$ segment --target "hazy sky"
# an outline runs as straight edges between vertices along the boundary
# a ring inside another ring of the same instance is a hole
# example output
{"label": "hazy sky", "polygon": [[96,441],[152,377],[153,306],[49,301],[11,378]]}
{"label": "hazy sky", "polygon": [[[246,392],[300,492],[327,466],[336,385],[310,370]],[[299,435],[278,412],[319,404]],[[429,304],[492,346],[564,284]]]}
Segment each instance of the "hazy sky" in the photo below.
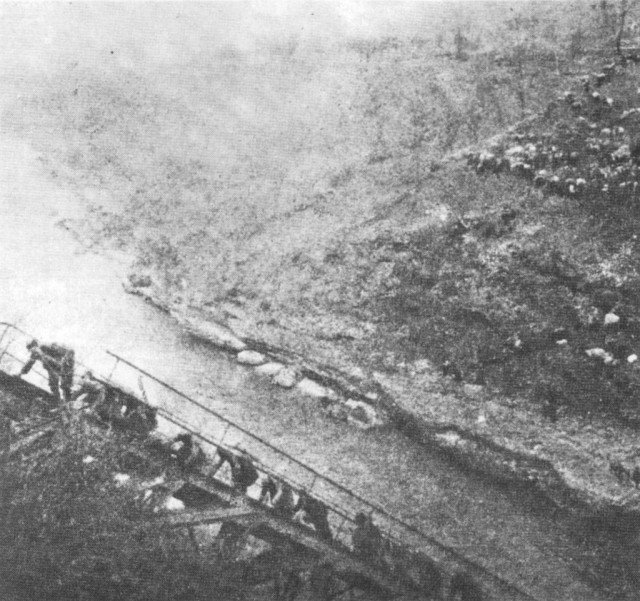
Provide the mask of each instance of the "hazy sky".
{"label": "hazy sky", "polygon": [[281,39],[293,36],[303,39],[318,38],[326,40],[365,35],[394,35],[400,33],[419,33],[426,30],[445,13],[452,14],[452,3],[436,2],[360,2],[356,0],[347,2],[189,2],[168,2],[64,3],[0,2],[0,48],[5,66],[12,64],[30,68],[49,68],[57,62],[77,59],[98,60],[105,58],[105,50],[109,52],[109,58],[128,66],[182,61],[188,56],[214,46],[232,45],[245,52],[254,52],[265,38]]}

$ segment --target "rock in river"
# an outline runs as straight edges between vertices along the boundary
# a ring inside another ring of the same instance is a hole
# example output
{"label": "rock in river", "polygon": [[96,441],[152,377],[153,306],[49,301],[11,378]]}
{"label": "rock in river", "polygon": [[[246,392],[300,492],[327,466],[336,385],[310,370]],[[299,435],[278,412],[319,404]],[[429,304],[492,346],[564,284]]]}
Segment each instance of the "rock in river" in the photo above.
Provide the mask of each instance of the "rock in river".
{"label": "rock in river", "polygon": [[327,388],[312,380],[308,378],[304,378],[298,382],[297,387],[300,392],[308,396],[319,399],[325,398],[328,396],[328,392]]}
{"label": "rock in river", "polygon": [[289,367],[285,367],[276,374],[274,378],[274,382],[280,386],[286,388],[292,388],[296,383],[296,374],[295,370]]}
{"label": "rock in river", "polygon": [[260,365],[255,369],[256,373],[267,376],[275,376],[285,367],[283,364],[276,362],[269,362],[262,365]]}
{"label": "rock in river", "polygon": [[256,351],[246,350],[239,352],[237,356],[237,361],[242,364],[256,366],[264,364],[266,361],[266,357],[262,354]]}

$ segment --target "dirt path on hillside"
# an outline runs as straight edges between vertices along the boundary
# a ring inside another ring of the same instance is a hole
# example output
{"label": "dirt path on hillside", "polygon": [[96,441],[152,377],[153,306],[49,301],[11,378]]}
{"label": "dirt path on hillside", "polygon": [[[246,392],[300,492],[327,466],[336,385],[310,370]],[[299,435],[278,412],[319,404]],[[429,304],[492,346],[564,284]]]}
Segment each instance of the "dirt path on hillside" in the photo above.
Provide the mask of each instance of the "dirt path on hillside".
{"label": "dirt path on hillside", "polygon": [[54,175],[45,171],[38,155],[20,141],[3,139],[0,149],[0,242],[2,250],[0,258],[0,319],[18,322],[21,327],[46,339],[69,343],[93,364],[106,365],[103,349],[109,348],[216,409],[352,489],[442,540],[540,599],[592,600],[611,598],[610,594],[588,583],[585,574],[604,579],[605,561],[598,557],[598,548],[578,542],[567,528],[555,522],[542,509],[524,506],[518,491],[503,490],[459,471],[396,432],[360,432],[345,424],[328,420],[312,400],[271,386],[224,355],[192,341],[169,318],[123,292],[119,283],[125,265],[83,250],[56,222],[78,214],[83,200],[58,185]]}

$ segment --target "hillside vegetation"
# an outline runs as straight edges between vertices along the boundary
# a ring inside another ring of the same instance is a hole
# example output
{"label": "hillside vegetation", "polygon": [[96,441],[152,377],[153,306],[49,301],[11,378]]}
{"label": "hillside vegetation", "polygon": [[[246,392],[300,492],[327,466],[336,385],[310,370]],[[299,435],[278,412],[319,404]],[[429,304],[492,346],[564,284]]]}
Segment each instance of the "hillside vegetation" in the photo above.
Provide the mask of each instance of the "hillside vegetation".
{"label": "hillside vegetation", "polygon": [[105,49],[98,69],[80,60],[60,63],[50,78],[15,81],[24,96],[4,110],[8,131],[28,137],[41,149],[50,172],[85,198],[92,218],[79,224],[88,243],[113,244],[136,254],[136,271],[147,271],[174,300],[203,308],[231,300],[260,323],[300,335],[286,340],[304,350],[310,338],[327,341],[366,369],[391,373],[425,359],[464,381],[523,395],[554,420],[559,411],[605,414],[635,426],[640,416],[637,363],[632,362],[640,332],[636,245],[639,78],[637,64],[614,50],[635,44],[634,3],[458,4],[448,8],[422,7],[404,20],[370,32],[325,30],[257,39],[251,50],[234,43],[189,46],[179,59],[136,69]]}
{"label": "hillside vegetation", "polygon": [[62,421],[58,411],[50,412],[53,401],[29,386],[3,375],[1,379],[0,406],[3,434],[12,440],[11,453],[2,445],[2,494],[0,498],[0,594],[4,600],[37,599],[89,601],[143,600],[210,599],[213,590],[226,599],[264,598],[265,590],[253,591],[257,583],[248,580],[240,565],[198,554],[189,536],[180,530],[159,527],[152,506],[143,503],[141,493],[132,487],[121,487],[114,475],[126,472],[151,481],[162,474],[163,464],[155,464],[140,452],[141,440],[75,416]]}

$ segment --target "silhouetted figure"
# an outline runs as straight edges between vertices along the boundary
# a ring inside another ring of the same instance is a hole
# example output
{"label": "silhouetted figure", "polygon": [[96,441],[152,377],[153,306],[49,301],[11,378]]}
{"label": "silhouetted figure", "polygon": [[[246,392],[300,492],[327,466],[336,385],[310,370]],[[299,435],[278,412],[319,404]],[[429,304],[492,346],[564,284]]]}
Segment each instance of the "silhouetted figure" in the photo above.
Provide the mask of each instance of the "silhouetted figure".
{"label": "silhouetted figure", "polygon": [[373,522],[371,517],[359,512],[355,517],[356,528],[353,533],[352,538],[353,549],[355,554],[362,559],[372,564],[380,561],[382,554],[382,547],[383,541],[381,533],[379,529]]}
{"label": "silhouetted figure", "polygon": [[295,505],[293,491],[290,486],[280,480],[276,481],[272,477],[267,477],[262,484],[260,500],[273,508],[276,513],[282,517],[288,518],[292,518],[295,512],[294,509]]}
{"label": "silhouetted figure", "polygon": [[204,459],[204,453],[199,445],[193,439],[192,434],[180,433],[174,440],[171,446],[171,454],[181,468],[190,469],[197,467]]}
{"label": "silhouetted figure", "polygon": [[229,464],[234,488],[245,494],[248,488],[255,483],[259,476],[251,460],[245,452],[241,451],[237,453],[222,448],[218,448],[218,452],[219,460],[211,471],[214,476],[225,462]]}
{"label": "silhouetted figure", "polygon": [[304,491],[299,494],[301,495],[294,509],[296,519],[304,523],[305,521],[311,524],[320,538],[327,541],[331,541],[333,537],[328,521],[328,511],[325,504],[312,497]]}
{"label": "silhouetted figure", "polygon": [[61,398],[60,391],[62,391],[62,399],[66,402],[71,400],[71,393],[75,360],[75,354],[73,350],[55,343],[46,345],[41,345],[34,339],[26,346],[30,353],[30,358],[23,367],[20,373],[21,376],[27,374],[38,360],[41,362],[48,375],[49,385],[51,391],[55,399],[60,402]]}

